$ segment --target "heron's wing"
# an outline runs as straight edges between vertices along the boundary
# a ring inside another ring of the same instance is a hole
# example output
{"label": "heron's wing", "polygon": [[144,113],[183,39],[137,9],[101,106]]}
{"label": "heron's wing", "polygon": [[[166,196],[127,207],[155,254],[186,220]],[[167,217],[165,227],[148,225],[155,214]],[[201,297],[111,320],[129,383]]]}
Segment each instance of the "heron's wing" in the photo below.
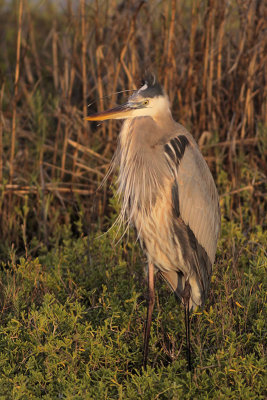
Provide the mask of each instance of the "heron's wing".
{"label": "heron's wing", "polygon": [[174,219],[174,231],[178,240],[184,251],[184,258],[188,257],[188,262],[195,271],[201,291],[201,297],[206,297],[210,279],[212,266],[215,256],[220,227],[220,214],[217,190],[212,176],[209,169],[194,140],[188,132],[184,132],[170,140],[164,147],[166,158],[173,177],[172,194],[172,200]]}

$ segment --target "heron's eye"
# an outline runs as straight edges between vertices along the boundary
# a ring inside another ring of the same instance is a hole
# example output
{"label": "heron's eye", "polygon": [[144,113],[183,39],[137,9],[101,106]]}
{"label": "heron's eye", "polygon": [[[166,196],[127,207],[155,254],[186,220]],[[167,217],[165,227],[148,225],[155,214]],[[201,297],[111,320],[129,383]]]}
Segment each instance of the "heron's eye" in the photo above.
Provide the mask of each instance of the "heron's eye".
{"label": "heron's eye", "polygon": [[148,105],[149,104],[149,100],[144,100],[143,105]]}

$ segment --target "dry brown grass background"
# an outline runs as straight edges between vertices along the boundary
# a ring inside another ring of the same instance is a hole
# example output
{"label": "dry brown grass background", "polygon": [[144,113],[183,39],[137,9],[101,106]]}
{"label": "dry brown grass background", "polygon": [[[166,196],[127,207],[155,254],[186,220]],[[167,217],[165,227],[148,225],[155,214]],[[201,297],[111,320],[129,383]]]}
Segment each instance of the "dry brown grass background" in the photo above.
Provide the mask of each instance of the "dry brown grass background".
{"label": "dry brown grass background", "polygon": [[143,1],[88,1],[56,3],[51,1],[35,2],[19,0],[10,7],[1,2],[0,45],[0,131],[1,236],[8,242],[15,241],[19,246],[21,226],[27,219],[27,229],[46,241],[59,222],[67,222],[73,217],[67,212],[78,204],[83,207],[86,224],[102,224],[104,215],[108,213],[109,186],[96,190],[104,176],[115,148],[120,124],[112,121],[99,125],[88,124],[83,118],[89,113],[102,110],[126,99],[129,93],[116,93],[137,88],[145,71],[150,70],[156,74],[169,95],[175,119],[185,125],[197,140],[215,176],[222,199],[222,205],[228,218],[235,216],[243,223],[243,205],[248,204],[249,223],[264,223],[265,214],[264,205],[266,170],[267,75],[266,58],[266,4],[262,1],[187,0]]}

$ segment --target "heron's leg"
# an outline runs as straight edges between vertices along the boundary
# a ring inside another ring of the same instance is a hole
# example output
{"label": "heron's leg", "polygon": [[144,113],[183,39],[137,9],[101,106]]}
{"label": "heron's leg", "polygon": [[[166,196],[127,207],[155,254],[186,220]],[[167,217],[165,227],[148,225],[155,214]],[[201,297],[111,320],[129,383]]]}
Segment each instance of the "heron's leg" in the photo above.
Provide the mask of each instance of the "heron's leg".
{"label": "heron's leg", "polygon": [[190,335],[190,329],[189,308],[189,304],[191,288],[190,284],[188,280],[186,280],[185,285],[182,296],[183,298],[185,314],[185,318],[186,336],[187,356],[188,364],[188,370],[191,371],[192,369],[191,358],[191,354]]}
{"label": "heron's leg", "polygon": [[143,364],[144,368],[146,368],[147,362],[148,351],[150,332],[152,317],[153,310],[155,301],[154,277],[154,266],[151,262],[148,265],[148,300],[147,315],[145,333],[144,343]]}

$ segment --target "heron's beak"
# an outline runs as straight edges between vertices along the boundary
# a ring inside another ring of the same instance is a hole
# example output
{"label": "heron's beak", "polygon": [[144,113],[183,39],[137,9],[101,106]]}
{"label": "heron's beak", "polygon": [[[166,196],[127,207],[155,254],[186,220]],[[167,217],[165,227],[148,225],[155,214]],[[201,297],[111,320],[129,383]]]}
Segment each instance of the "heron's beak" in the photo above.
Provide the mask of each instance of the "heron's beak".
{"label": "heron's beak", "polygon": [[111,119],[126,119],[132,116],[133,109],[126,103],[126,104],[118,106],[114,108],[109,109],[105,111],[93,114],[85,118],[85,120],[92,121],[101,121]]}

